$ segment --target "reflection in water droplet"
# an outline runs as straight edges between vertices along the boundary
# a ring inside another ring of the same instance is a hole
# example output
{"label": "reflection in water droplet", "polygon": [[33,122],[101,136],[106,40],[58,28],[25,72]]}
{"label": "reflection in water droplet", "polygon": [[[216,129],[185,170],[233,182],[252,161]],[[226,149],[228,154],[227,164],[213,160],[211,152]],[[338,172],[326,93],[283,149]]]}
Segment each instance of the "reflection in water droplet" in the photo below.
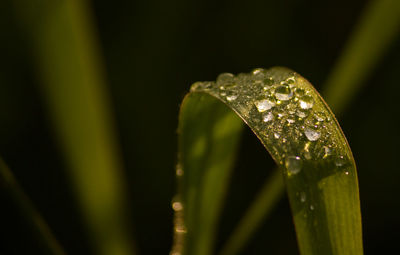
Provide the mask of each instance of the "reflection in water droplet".
{"label": "reflection in water droplet", "polygon": [[324,151],[323,159],[324,157],[324,159],[331,155],[331,150],[328,146],[324,146],[322,147]]}
{"label": "reflection in water droplet", "polygon": [[305,118],[307,116],[306,112],[305,112],[298,110],[296,113],[297,116],[301,118]]}
{"label": "reflection in water droplet", "polygon": [[291,124],[295,123],[295,120],[291,119],[287,119],[287,121],[290,125]]}
{"label": "reflection in water droplet", "polygon": [[307,142],[304,147],[304,157],[308,160],[310,160],[312,157],[310,152],[310,148],[311,144],[310,142]]}
{"label": "reflection in water droplet", "polygon": [[290,88],[289,86],[285,85],[281,85],[275,89],[275,97],[279,100],[284,101],[288,100],[293,97],[293,93]]}
{"label": "reflection in water droplet", "polygon": [[321,135],[321,133],[317,131],[313,130],[309,128],[306,128],[304,132],[305,136],[306,134],[307,139],[311,141],[315,141],[319,139]]}
{"label": "reflection in water droplet", "polygon": [[254,103],[257,108],[259,112],[264,112],[270,109],[275,106],[275,102],[272,101],[268,99],[262,99],[254,102]]}
{"label": "reflection in water droplet", "polygon": [[279,119],[283,119],[281,118],[283,117],[287,114],[283,111],[279,111],[276,113],[276,117]]}
{"label": "reflection in water droplet", "polygon": [[300,195],[300,201],[304,203],[306,200],[306,194],[303,192],[301,192]]}
{"label": "reflection in water droplet", "polygon": [[349,175],[349,172],[347,171],[344,172],[346,173],[344,174]]}
{"label": "reflection in water droplet", "polygon": [[257,75],[262,74],[264,70],[261,68],[257,68],[253,70],[252,73],[253,75]]}
{"label": "reflection in water droplet", "polygon": [[277,139],[281,138],[280,137],[280,134],[278,133],[274,133],[274,137]]}
{"label": "reflection in water droplet", "polygon": [[268,122],[274,119],[274,114],[273,116],[272,112],[268,112],[268,114],[264,115],[263,120],[264,122]]}
{"label": "reflection in water droplet", "polygon": [[299,173],[302,167],[302,161],[300,157],[296,156],[288,156],[285,160],[285,166],[288,171],[288,174],[289,176],[292,175]]}
{"label": "reflection in water droplet", "polygon": [[299,100],[299,104],[301,109],[311,109],[314,105],[314,100],[311,96],[307,95],[302,96]]}

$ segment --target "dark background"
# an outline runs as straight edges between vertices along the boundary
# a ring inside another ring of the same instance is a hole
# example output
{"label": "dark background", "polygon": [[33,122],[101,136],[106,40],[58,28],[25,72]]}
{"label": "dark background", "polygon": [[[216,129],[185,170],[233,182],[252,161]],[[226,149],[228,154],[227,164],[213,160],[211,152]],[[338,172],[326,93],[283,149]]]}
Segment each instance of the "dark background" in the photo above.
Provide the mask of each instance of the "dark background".
{"label": "dark background", "polygon": [[[269,1],[254,0],[244,1],[179,0],[113,1],[91,1],[107,71],[108,91],[112,100],[126,172],[137,246],[141,254],[168,254],[172,238],[172,213],[170,201],[175,191],[174,167],[176,160],[176,138],[177,116],[180,102],[192,83],[199,80],[213,80],[222,72],[246,72],[256,67],[286,66],[300,73],[320,89],[344,46],[365,4],[366,0],[308,1],[295,0]],[[0,154],[10,167],[23,188],[37,207],[69,254],[92,254],[73,195],[64,160],[39,89],[40,81],[36,72],[29,42],[24,37],[10,1],[0,1]],[[366,83],[339,120],[352,148],[358,166],[363,220],[365,254],[384,254],[398,249],[400,218],[400,181],[400,136],[397,123],[400,116],[399,97],[400,41],[398,35],[388,52],[369,76]],[[250,131],[246,131],[220,227],[218,246],[222,244],[268,175],[274,163]],[[285,197],[244,250],[244,254],[297,254],[296,241],[288,203]],[[0,254],[35,254],[36,245],[15,210],[11,209],[6,198],[0,195]]]}

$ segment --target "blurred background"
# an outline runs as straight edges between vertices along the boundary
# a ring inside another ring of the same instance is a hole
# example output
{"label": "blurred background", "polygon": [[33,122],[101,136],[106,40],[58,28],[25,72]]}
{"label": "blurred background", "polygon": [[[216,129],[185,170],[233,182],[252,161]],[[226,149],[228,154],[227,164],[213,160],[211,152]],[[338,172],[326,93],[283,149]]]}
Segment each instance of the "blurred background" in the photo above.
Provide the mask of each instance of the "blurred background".
{"label": "blurred background", "polygon": [[[106,82],[106,93],[109,98],[123,164],[123,179],[126,183],[130,224],[139,254],[168,254],[172,241],[172,217],[171,200],[175,192],[176,132],[180,102],[192,83],[201,80],[213,80],[222,72],[247,72],[256,67],[286,66],[301,74],[320,90],[338,58],[368,1],[364,0],[309,1],[295,0],[269,1],[256,0],[242,1],[181,0],[115,1],[90,1],[90,9],[103,63]],[[25,26],[21,24],[21,14],[11,0],[0,1],[0,154],[68,254],[94,254],[68,171],[68,165],[58,140],[41,87],[42,80],[38,72],[35,49]],[[400,183],[398,119],[400,115],[399,93],[400,37],[398,35],[339,119],[353,151],[358,167],[365,250],[365,254],[384,254],[398,249],[400,221]],[[222,245],[268,176],[274,165],[272,160],[254,136],[246,129],[219,229],[217,248]],[[241,254],[298,254],[297,247],[288,201],[285,196],[279,203],[270,217],[263,224]],[[32,233],[20,218],[20,214],[4,194],[0,194],[0,254],[39,254],[37,244],[32,238]]]}

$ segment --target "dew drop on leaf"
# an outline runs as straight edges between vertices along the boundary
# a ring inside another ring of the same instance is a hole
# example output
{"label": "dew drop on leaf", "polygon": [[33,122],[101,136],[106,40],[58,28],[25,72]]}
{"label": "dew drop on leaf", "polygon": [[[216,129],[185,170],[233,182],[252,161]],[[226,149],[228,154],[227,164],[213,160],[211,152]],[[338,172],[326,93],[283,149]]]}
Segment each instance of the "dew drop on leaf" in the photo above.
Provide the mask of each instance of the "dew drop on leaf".
{"label": "dew drop on leaf", "polygon": [[172,201],[172,207],[174,211],[180,211],[184,208],[183,207],[182,203],[178,201],[174,201],[173,203]]}
{"label": "dew drop on leaf", "polygon": [[287,119],[287,121],[290,125],[291,124],[295,123],[295,120],[291,119]]}
{"label": "dew drop on leaf", "polygon": [[288,172],[288,175],[294,175],[300,172],[302,167],[302,161],[300,157],[296,156],[288,156],[285,160],[285,166]]}
{"label": "dew drop on leaf", "polygon": [[303,96],[299,99],[299,104],[301,109],[311,109],[314,105],[314,99],[311,97],[313,96],[305,95]]}
{"label": "dew drop on leaf", "polygon": [[285,85],[281,85],[275,89],[275,96],[278,100],[285,101],[286,101],[292,98],[293,97],[293,93],[290,88],[289,86]]}
{"label": "dew drop on leaf", "polygon": [[227,83],[231,83],[233,81],[234,77],[234,75],[230,73],[223,73],[218,76],[216,81],[218,85],[223,85]]}
{"label": "dew drop on leaf", "polygon": [[272,101],[268,99],[262,99],[260,100],[256,100],[254,103],[257,108],[258,111],[260,112],[264,112],[270,109],[275,106],[275,102]]}
{"label": "dew drop on leaf", "polygon": [[305,135],[309,141],[316,141],[320,138],[321,134],[321,133],[315,130],[308,128],[306,128],[304,132]]}
{"label": "dew drop on leaf", "polygon": [[345,165],[346,163],[346,161],[344,157],[343,156],[339,156],[339,158],[338,156],[335,162],[335,164],[337,167],[341,167]]}
{"label": "dew drop on leaf", "polygon": [[273,116],[272,112],[268,112],[265,116],[264,114],[263,120],[264,122],[268,122],[274,119],[274,114]]}
{"label": "dew drop on leaf", "polygon": [[228,101],[232,101],[236,100],[238,96],[235,94],[231,94],[233,95],[227,95],[226,98]]}
{"label": "dew drop on leaf", "polygon": [[303,192],[301,192],[300,195],[300,201],[304,203],[306,200],[306,194]]}
{"label": "dew drop on leaf", "polygon": [[324,151],[323,159],[324,157],[324,159],[331,155],[331,150],[328,146],[324,146],[322,147]]}

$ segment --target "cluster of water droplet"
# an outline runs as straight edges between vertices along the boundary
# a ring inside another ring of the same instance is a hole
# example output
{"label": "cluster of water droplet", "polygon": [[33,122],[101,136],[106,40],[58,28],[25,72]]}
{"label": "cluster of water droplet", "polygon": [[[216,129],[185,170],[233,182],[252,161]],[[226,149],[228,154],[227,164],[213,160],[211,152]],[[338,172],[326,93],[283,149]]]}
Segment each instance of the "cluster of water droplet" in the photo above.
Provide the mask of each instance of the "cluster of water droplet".
{"label": "cluster of water droplet", "polygon": [[[179,191],[178,194],[172,199],[171,206],[174,211],[174,235],[173,246],[170,252],[170,255],[181,255],[183,250],[184,240],[186,232],[186,228],[184,222],[184,205],[181,199],[181,195]],[[184,172],[180,164],[179,163],[176,167],[176,175],[178,179],[182,178]],[[178,180],[179,183],[182,180]]]}
{"label": "cluster of water droplet", "polygon": [[338,147],[344,147],[343,142],[337,140],[337,136],[332,134],[339,131],[327,108],[310,84],[302,76],[283,68],[274,68],[272,69],[255,69],[251,73],[234,75],[229,73],[224,73],[218,76],[216,82],[200,82],[193,84],[191,91],[204,91],[220,99],[236,111],[249,125],[261,139],[276,161],[286,169],[289,177],[298,174],[301,170],[304,162],[308,160],[329,160],[338,164],[347,160],[347,155],[341,155],[337,152],[342,150]]}

